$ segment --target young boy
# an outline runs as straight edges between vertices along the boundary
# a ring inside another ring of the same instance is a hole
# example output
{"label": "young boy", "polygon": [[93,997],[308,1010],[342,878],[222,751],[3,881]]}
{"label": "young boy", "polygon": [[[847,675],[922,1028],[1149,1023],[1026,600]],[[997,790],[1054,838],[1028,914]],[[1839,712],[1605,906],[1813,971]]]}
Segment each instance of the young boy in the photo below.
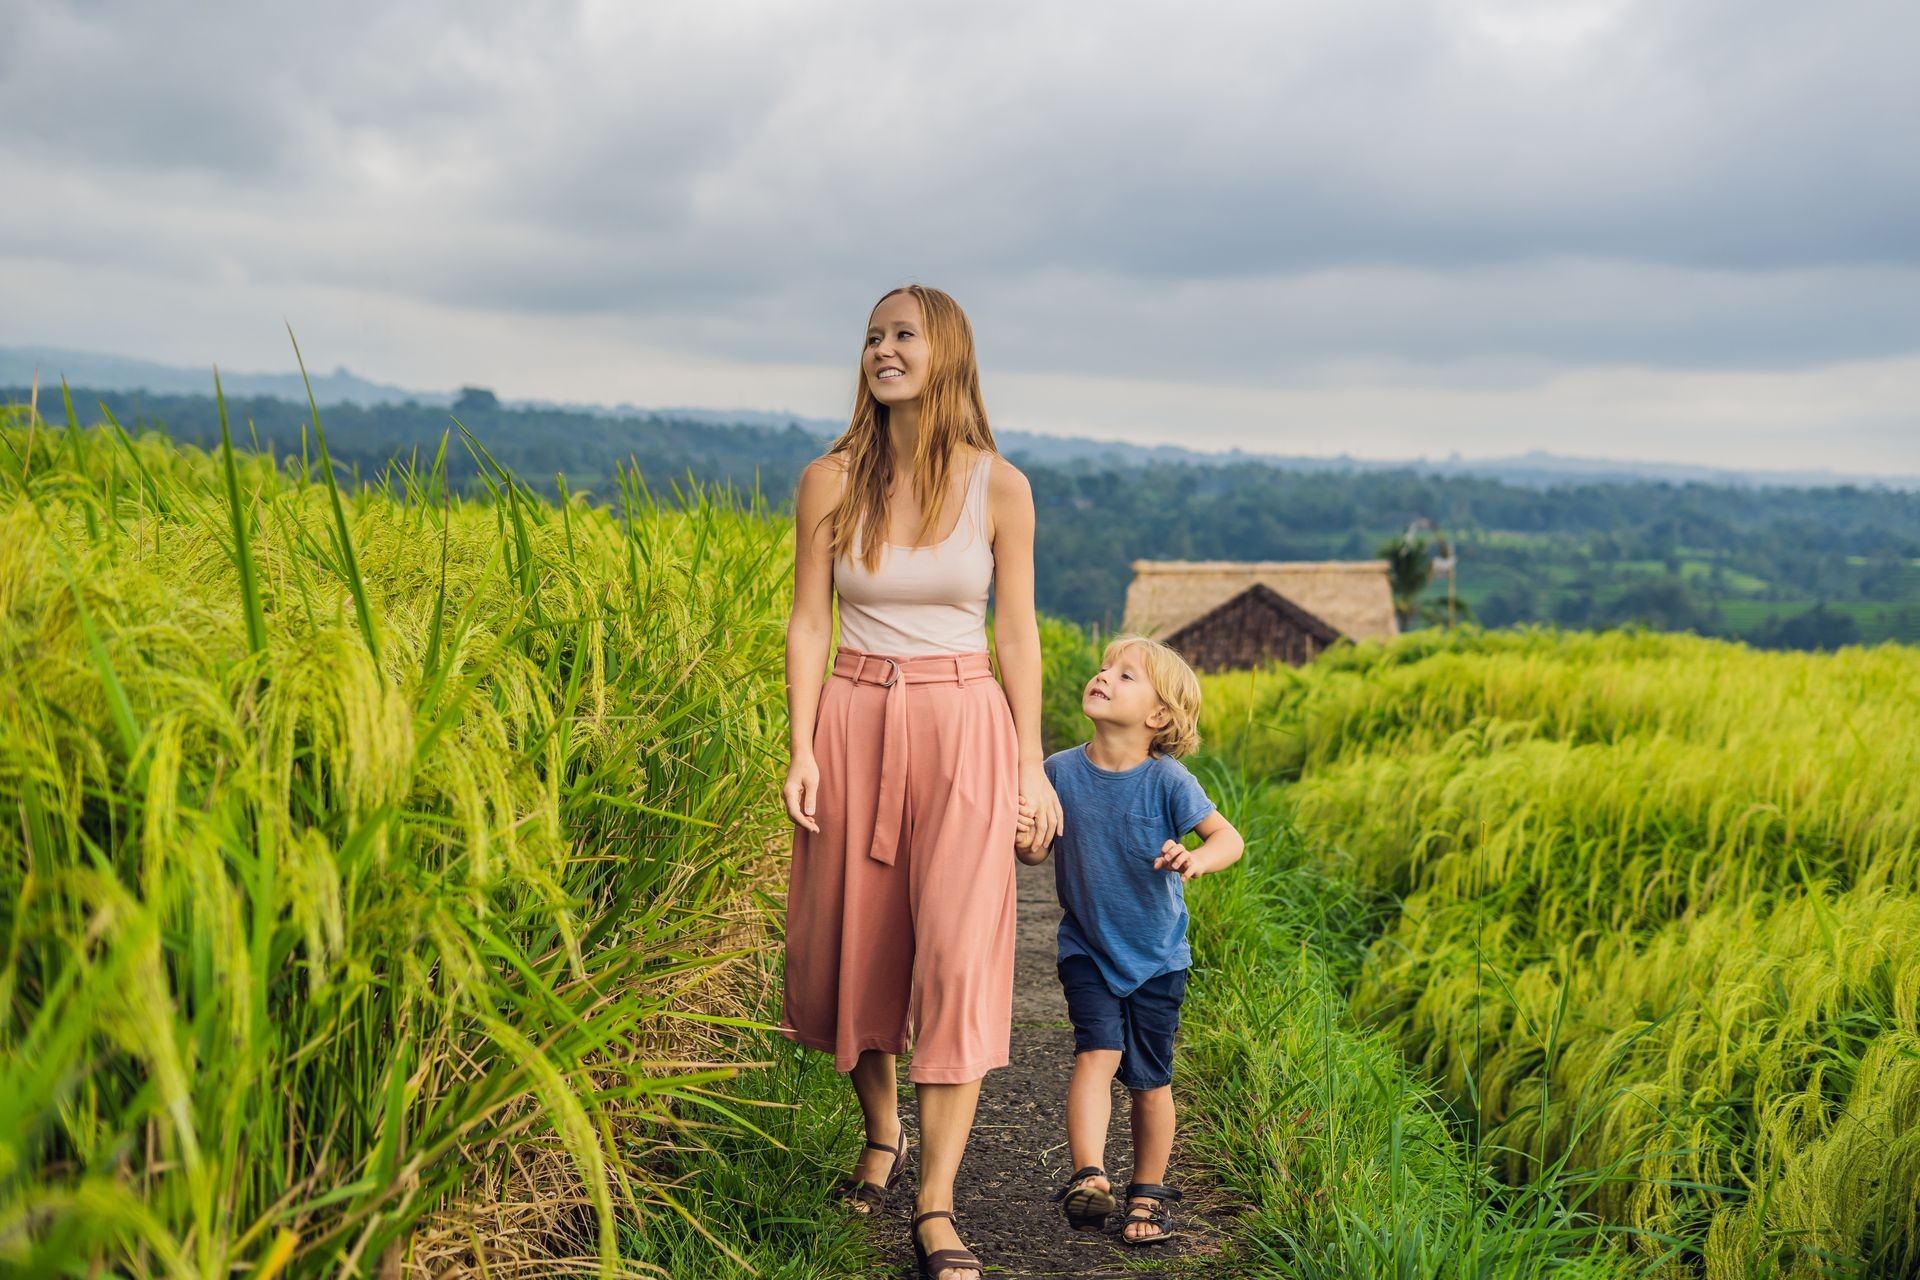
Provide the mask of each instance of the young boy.
{"label": "young boy", "polygon": [[[1164,643],[1125,635],[1108,644],[1099,669],[1083,690],[1082,709],[1094,728],[1092,741],[1049,756],[1044,766],[1063,807],[1063,829],[1056,839],[1056,889],[1064,913],[1058,931],[1058,968],[1075,1034],[1075,1064],[1068,1095],[1068,1138],[1076,1173],[1055,1196],[1074,1229],[1099,1230],[1118,1206],[1103,1165],[1115,1074],[1131,1094],[1134,1159],[1121,1238],[1129,1245],[1160,1244],[1175,1235],[1168,1204],[1180,1194],[1164,1184],[1176,1124],[1171,1082],[1173,1042],[1191,965],[1183,884],[1194,877],[1223,869],[1240,858],[1245,843],[1178,758],[1198,746],[1199,681],[1184,660]],[[1032,846],[1032,816],[1023,805],[1016,841],[1016,856],[1031,866],[1046,859],[1051,848]],[[1190,851],[1179,840],[1191,830],[1204,842]]]}

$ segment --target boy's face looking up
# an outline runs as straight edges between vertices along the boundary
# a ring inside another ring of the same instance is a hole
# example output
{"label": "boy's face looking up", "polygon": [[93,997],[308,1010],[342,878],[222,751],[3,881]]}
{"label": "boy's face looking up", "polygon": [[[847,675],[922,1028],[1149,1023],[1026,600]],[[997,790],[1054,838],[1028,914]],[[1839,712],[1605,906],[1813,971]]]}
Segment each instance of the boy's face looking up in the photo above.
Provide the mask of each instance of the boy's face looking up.
{"label": "boy's face looking up", "polygon": [[1154,687],[1135,647],[1130,646],[1117,653],[1110,664],[1102,667],[1089,681],[1083,690],[1082,711],[1094,723],[1122,729],[1136,729],[1150,734],[1168,723],[1169,714]]}

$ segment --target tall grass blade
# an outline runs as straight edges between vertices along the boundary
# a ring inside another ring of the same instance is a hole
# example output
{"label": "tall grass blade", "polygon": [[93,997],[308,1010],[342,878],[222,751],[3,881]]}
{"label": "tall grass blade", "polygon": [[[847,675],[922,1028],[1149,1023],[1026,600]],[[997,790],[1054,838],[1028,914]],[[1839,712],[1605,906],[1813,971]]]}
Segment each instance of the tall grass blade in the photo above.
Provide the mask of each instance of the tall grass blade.
{"label": "tall grass blade", "polygon": [[246,624],[249,651],[256,655],[264,655],[267,648],[267,635],[260,589],[253,557],[248,517],[242,502],[224,394],[216,365],[214,372],[217,408],[221,432],[221,455],[233,540],[234,554]]}
{"label": "tall grass blade", "polygon": [[350,528],[341,498],[333,464],[327,449],[321,417],[297,340],[289,324],[288,330],[309,403],[315,443],[335,520],[335,533],[342,574],[351,593],[360,629],[368,649],[378,664],[381,654],[379,639]]}

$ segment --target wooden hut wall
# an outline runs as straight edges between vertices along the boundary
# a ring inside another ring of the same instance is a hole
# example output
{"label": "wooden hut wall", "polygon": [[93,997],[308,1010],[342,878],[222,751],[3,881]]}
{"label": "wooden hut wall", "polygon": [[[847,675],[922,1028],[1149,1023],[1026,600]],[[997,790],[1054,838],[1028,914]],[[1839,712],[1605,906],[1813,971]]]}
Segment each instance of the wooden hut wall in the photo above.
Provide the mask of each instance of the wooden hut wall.
{"label": "wooden hut wall", "polygon": [[1298,626],[1249,593],[1175,633],[1167,641],[1198,670],[1208,672],[1259,667],[1277,658],[1293,666],[1305,665],[1327,646],[1323,640]]}

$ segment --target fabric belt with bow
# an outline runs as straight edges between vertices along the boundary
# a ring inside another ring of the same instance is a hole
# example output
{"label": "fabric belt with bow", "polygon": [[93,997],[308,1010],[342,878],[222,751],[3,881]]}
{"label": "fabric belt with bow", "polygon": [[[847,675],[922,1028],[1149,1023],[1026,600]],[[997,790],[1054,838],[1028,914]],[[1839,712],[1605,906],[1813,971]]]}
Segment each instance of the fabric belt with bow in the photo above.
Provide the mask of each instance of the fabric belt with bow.
{"label": "fabric belt with bow", "polygon": [[952,683],[964,687],[970,680],[993,676],[990,657],[985,651],[903,658],[869,654],[842,648],[835,654],[833,676],[885,688],[880,782],[869,856],[888,866],[895,862],[904,824],[909,747],[906,685],[915,684]]}

